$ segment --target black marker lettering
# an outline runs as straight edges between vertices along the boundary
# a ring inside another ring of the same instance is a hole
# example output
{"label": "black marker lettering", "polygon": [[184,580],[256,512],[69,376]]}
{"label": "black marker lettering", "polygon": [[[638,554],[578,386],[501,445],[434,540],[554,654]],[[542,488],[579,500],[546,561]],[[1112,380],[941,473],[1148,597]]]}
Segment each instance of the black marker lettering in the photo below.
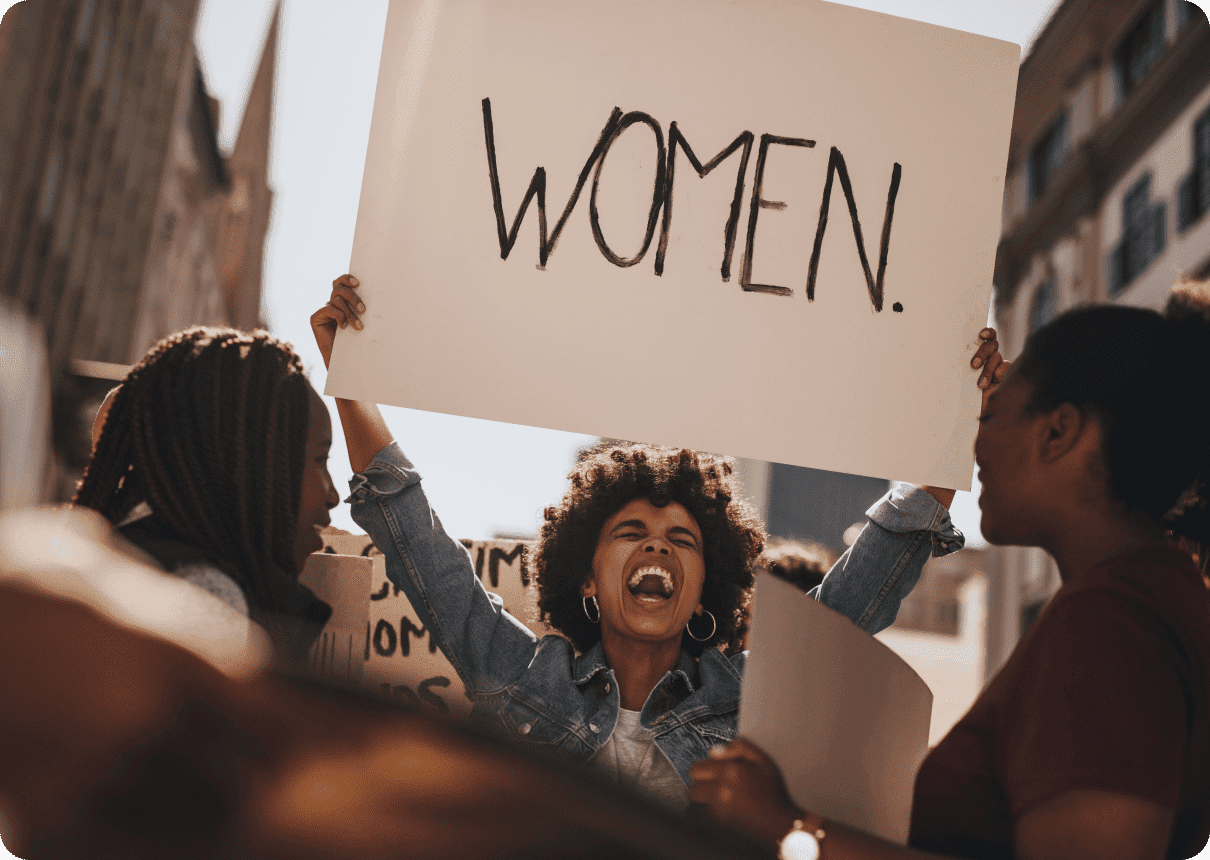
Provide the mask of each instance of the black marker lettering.
{"label": "black marker lettering", "polygon": [[764,200],[762,196],[764,171],[769,144],[776,144],[809,148],[815,146],[815,141],[796,138],[781,137],[768,134],[762,134],[758,151],[748,226],[746,246],[741,265],[740,284],[745,291],[762,292],[785,296],[791,295],[791,289],[783,286],[756,284],[751,283],[751,274],[754,251],[754,240],[759,210],[765,208],[781,210],[786,207],[786,203]]}
{"label": "black marker lettering", "polygon": [[[663,203],[666,166],[666,153],[663,133],[658,123],[648,114],[640,112],[630,112],[623,116],[610,136],[598,159],[590,199],[590,222],[594,238],[599,249],[608,261],[621,268],[636,265],[645,255],[652,241],[660,208]],[[646,124],[655,134],[657,153],[657,169],[647,226],[643,244],[636,255],[628,259],[620,257],[610,249],[600,229],[597,201],[601,173],[609,150],[624,131],[636,122]]]}
{"label": "black marker lettering", "polygon": [[475,572],[477,579],[482,580],[485,554],[484,547],[480,546],[477,550],[477,554],[475,564]]}
{"label": "black marker lettering", "polygon": [[724,160],[742,147],[743,151],[738,167],[735,191],[724,233],[724,251],[721,270],[722,281],[729,281],[730,271],[747,167],[754,138],[752,131],[744,131],[727,147],[704,165],[698,159],[674,120],[669,127],[667,166],[660,238],[655,261],[655,275],[662,275],[669,239],[672,208],[676,153],[678,145],[682,148],[699,178],[703,178]]}
{"label": "black marker lettering", "polygon": [[384,599],[388,596],[391,583],[388,581],[384,581],[381,588],[378,592],[372,593],[370,597],[371,601],[376,601]]}
{"label": "black marker lettering", "polygon": [[497,167],[490,99],[484,98],[482,102],[486,145],[490,180],[502,259],[507,259],[514,244],[525,213],[532,199],[537,196],[540,241],[539,250],[539,269],[544,267],[595,163],[602,155],[617,127],[622,115],[620,108],[614,108],[579,177],[563,213],[548,237],[545,202],[546,176],[544,167],[537,167],[510,229],[506,229]]}
{"label": "black marker lettering", "polygon": [[[400,620],[399,648],[401,656],[406,657],[410,655],[410,642],[412,636],[418,639],[425,637],[426,633],[424,626],[418,626],[405,616]],[[437,645],[434,639],[430,635],[429,640],[429,653],[435,653]]]}
{"label": "black marker lettering", "polygon": [[512,551],[506,552],[502,549],[498,547],[491,548],[489,564],[489,576],[491,584],[493,588],[497,587],[499,583],[499,563],[503,560],[506,565],[511,565],[514,560],[521,556],[525,546],[519,543]]}
{"label": "black marker lettering", "polygon": [[413,708],[419,709],[421,704],[419,699],[413,691],[405,685],[399,685],[391,686],[383,683],[382,687],[383,691],[392,701],[409,706]]}
{"label": "black marker lettering", "polygon": [[[373,646],[376,653],[383,657],[389,657],[393,655],[396,649],[397,641],[396,631],[386,619],[379,619],[375,628],[373,639]],[[385,637],[387,644],[382,644]]]}
{"label": "black marker lettering", "polygon": [[442,676],[434,676],[423,681],[418,685],[419,699],[433,706],[441,713],[446,715],[449,711],[449,707],[436,693],[432,692],[432,687],[447,688],[452,684],[449,678]]}
{"label": "black marker lettering", "polygon": [[884,217],[880,248],[880,257],[877,278],[872,275],[865,249],[851,184],[843,157],[836,147],[832,147],[820,210],[820,215],[808,272],[807,295],[809,301],[813,301],[819,260],[827,219],[834,174],[838,174],[851,218],[859,256],[867,283],[870,298],[875,311],[880,312],[883,304],[884,278],[888,255],[890,234],[895,202],[900,182],[902,169],[899,163],[894,164]]}

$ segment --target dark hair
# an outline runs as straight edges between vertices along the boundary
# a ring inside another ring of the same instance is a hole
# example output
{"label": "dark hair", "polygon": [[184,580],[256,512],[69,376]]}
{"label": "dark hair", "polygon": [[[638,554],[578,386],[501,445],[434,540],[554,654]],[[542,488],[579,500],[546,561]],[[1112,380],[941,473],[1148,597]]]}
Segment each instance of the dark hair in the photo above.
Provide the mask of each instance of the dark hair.
{"label": "dark hair", "polygon": [[763,545],[763,530],[752,506],[741,498],[731,459],[687,450],[640,444],[614,444],[588,453],[568,476],[572,484],[560,504],[546,508],[540,537],[533,551],[531,567],[539,590],[540,615],[567,637],[580,652],[588,651],[600,638],[600,625],[590,622],[584,613],[580,589],[590,574],[601,529],[608,518],[634,499],[646,499],[661,507],[673,501],[682,505],[693,517],[702,533],[705,579],[700,603],[716,617],[717,631],[707,642],[698,642],[685,633],[682,646],[697,657],[708,647],[739,648],[744,619],[744,602],[753,580],[753,565]]}
{"label": "dark hair", "polygon": [[287,344],[262,331],[248,333],[221,327],[194,327],[162,339],[129,372],[116,395],[73,502],[98,511],[116,526],[142,501],[185,543],[192,545],[237,575],[257,619],[278,610],[268,584],[275,573],[294,573],[295,540],[308,434],[309,390],[300,359]]}
{"label": "dark hair", "polygon": [[[1068,311],[1030,336],[1014,369],[1032,388],[1026,410],[1037,415],[1067,403],[1094,414],[1102,425],[1102,454],[1111,493],[1130,509],[1137,509],[1160,521],[1187,489],[1205,483],[1210,462],[1207,428],[1210,424],[1210,400],[1205,393],[1210,374],[1210,325],[1200,314],[1161,314],[1147,309],[1119,306],[1093,306]],[[1200,517],[1192,517],[1184,527],[1205,536],[1207,523],[1204,508]]]}
{"label": "dark hair", "polygon": [[[1191,540],[1204,575],[1210,568],[1210,513],[1207,509],[1210,501],[1210,475],[1205,471],[1188,487],[1165,517],[1165,524],[1175,533]],[[1199,281],[1183,278],[1173,287],[1164,315],[1174,321],[1190,324],[1200,321],[1210,328],[1210,281]],[[1206,380],[1202,379],[1202,387],[1189,390],[1185,395],[1189,398],[1205,401],[1210,394],[1206,389]]]}
{"label": "dark hair", "polygon": [[771,538],[758,561],[760,569],[795,585],[804,591],[808,591],[820,584],[834,561],[830,552],[819,543],[782,538]]}

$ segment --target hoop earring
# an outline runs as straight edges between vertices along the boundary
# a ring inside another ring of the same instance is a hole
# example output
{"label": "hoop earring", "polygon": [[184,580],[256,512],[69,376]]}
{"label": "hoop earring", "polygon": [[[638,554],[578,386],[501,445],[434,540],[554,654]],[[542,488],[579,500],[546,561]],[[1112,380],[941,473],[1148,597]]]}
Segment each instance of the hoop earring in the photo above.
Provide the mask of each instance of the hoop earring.
{"label": "hoop earring", "polygon": [[[600,609],[595,595],[586,595],[582,597],[584,612],[589,621],[593,623],[599,623],[600,619]],[[592,606],[596,615],[595,619],[589,609],[589,601],[592,600]]]}
{"label": "hoop earring", "polygon": [[717,623],[715,618],[712,613],[708,610],[703,609],[703,613],[711,618],[712,629],[708,635],[703,637],[699,637],[695,635],[687,622],[686,631],[693,640],[700,642],[704,642],[710,640],[715,634],[717,630]]}

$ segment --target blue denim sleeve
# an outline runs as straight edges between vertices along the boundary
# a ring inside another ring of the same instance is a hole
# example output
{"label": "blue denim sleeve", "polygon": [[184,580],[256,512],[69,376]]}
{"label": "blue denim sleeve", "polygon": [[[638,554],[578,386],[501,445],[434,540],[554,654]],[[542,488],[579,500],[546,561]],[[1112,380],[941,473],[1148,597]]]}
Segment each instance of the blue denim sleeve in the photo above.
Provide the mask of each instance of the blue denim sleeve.
{"label": "blue denim sleeve", "polygon": [[833,609],[844,614],[873,635],[894,623],[901,601],[915,585],[930,554],[940,557],[962,548],[966,539],[952,524],[948,510],[922,489],[900,483],[865,512],[868,520],[856,540],[830,570],[821,585],[812,590],[811,595]]}
{"label": "blue denim sleeve", "polygon": [[522,674],[535,654],[538,640],[530,630],[503,609],[501,597],[487,591],[477,577],[465,546],[447,535],[420,486],[420,476],[395,442],[382,449],[363,473],[355,474],[350,481],[352,519],[368,533],[385,558],[387,578],[404,592],[422,622],[461,677],[471,695],[498,692]]}

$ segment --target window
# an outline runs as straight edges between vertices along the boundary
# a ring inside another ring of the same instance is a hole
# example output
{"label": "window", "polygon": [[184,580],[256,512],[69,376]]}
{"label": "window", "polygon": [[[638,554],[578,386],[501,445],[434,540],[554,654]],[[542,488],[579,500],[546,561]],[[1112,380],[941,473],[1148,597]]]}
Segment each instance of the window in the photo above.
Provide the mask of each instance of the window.
{"label": "window", "polygon": [[1115,64],[1120,94],[1125,95],[1131,92],[1156,62],[1164,49],[1164,0],[1158,0],[1148,8],[1123,39],[1115,52]]}
{"label": "window", "polygon": [[1031,301],[1029,320],[1029,332],[1033,332],[1050,322],[1056,314],[1057,306],[1057,292],[1054,279],[1050,277],[1038,286]]}
{"label": "window", "polygon": [[1195,121],[1193,128],[1193,154],[1191,171],[1181,182],[1178,187],[1178,230],[1182,231],[1196,222],[1210,209],[1210,108]]}
{"label": "window", "polygon": [[1165,246],[1165,232],[1164,228],[1165,208],[1163,203],[1151,204],[1150,199],[1150,189],[1151,175],[1142,176],[1126,194],[1123,200],[1122,239],[1111,253],[1110,266],[1110,292],[1114,293],[1124,288],[1149,266],[1163,251]]}
{"label": "window", "polygon": [[1035,144],[1030,154],[1029,163],[1029,196],[1031,202],[1041,197],[1054,171],[1061,165],[1067,154],[1067,115],[1064,110],[1047,129]]}

